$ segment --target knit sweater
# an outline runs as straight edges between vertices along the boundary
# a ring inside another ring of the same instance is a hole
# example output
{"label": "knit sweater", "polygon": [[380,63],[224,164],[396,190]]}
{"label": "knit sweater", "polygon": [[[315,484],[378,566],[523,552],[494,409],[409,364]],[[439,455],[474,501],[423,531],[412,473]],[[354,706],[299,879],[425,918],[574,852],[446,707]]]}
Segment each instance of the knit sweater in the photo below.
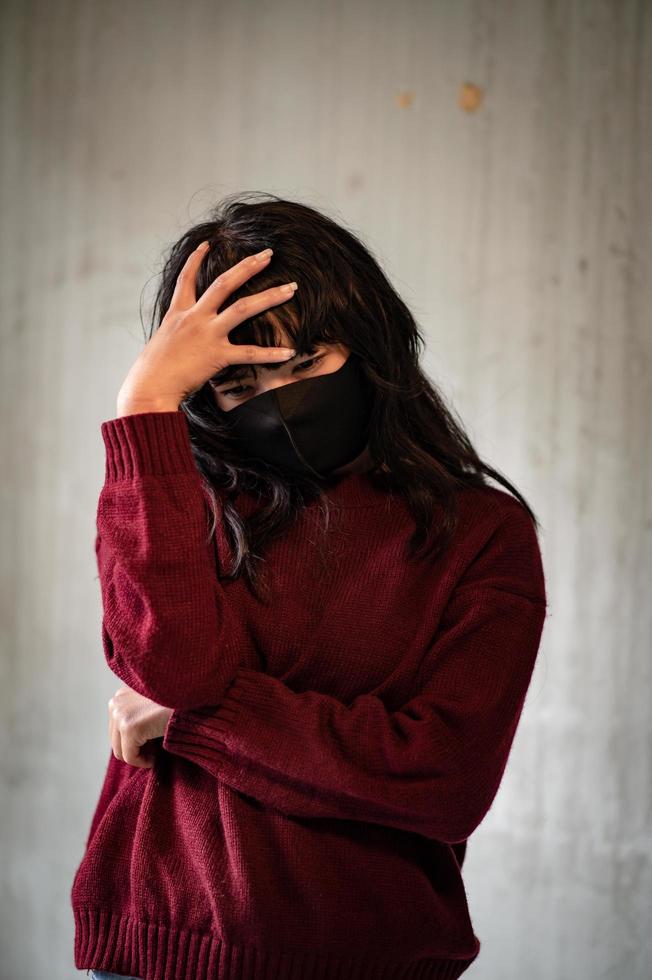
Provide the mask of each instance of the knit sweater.
{"label": "knit sweater", "polygon": [[[188,421],[181,410],[124,415],[101,423],[107,463],[97,510],[96,552],[103,608],[102,643],[107,664],[124,685],[172,710],[152,768],[130,766],[111,753],[83,855],[72,884],[75,965],[157,980],[390,980],[454,980],[479,954],[461,874],[467,839],[484,819],[501,782],[532,674],[546,613],[543,567],[534,524],[516,497],[493,486],[459,490],[459,522],[451,544],[440,558],[410,561],[403,550],[416,524],[401,493],[377,488],[364,473],[349,473],[328,490],[332,516],[324,537],[319,503],[309,503],[289,531],[269,544],[265,557],[275,597],[269,605],[257,601],[244,579],[224,576],[228,544],[222,521],[211,539],[208,501],[193,455]],[[235,503],[243,516],[256,510],[257,502],[248,491]]]}

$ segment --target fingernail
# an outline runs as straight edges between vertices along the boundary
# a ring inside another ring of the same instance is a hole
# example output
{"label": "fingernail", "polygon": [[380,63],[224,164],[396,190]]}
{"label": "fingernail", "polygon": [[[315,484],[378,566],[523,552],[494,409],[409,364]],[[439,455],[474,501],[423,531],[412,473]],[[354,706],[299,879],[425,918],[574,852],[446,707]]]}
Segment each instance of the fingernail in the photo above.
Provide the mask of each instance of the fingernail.
{"label": "fingernail", "polygon": [[266,249],[256,254],[255,258],[261,261],[265,259],[273,254],[273,248],[267,248]]}
{"label": "fingernail", "polygon": [[210,243],[209,241],[204,241],[197,247],[196,251],[201,251],[206,249],[209,247]]}

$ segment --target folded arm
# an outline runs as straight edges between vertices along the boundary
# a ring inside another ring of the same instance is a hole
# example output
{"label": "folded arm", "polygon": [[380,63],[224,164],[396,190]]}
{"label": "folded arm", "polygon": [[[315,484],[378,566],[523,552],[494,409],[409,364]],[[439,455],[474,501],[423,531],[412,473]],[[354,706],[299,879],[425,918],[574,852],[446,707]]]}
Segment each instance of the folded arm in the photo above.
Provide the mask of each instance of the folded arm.
{"label": "folded arm", "polygon": [[534,575],[525,584],[542,583],[540,559],[534,531],[527,531],[525,544],[507,525],[477,560],[448,603],[438,632],[423,661],[417,693],[398,710],[389,711],[378,696],[363,693],[348,704],[316,691],[293,692],[278,678],[240,666],[220,704],[171,713],[162,747],[201,766],[234,789],[293,817],[352,819],[387,825],[453,844],[466,839],[481,822],[498,791],[534,667],[546,613],[545,594],[510,591],[499,586],[510,567],[510,551],[525,576],[524,553]]}

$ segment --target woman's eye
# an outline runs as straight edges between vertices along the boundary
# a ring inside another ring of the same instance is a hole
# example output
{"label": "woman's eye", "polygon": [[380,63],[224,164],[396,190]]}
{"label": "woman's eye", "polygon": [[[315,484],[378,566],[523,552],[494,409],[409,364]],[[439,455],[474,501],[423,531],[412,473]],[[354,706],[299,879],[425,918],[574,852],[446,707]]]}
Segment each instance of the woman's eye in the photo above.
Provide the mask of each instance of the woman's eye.
{"label": "woman's eye", "polygon": [[317,355],[303,362],[298,366],[297,370],[300,370],[313,367],[322,360],[326,356],[323,354]]}
{"label": "woman's eye", "polygon": [[[303,362],[296,367],[294,371],[300,371],[314,368],[316,364],[317,364],[325,358],[326,354],[320,354],[312,357]],[[228,397],[233,397],[238,398],[251,387],[248,385],[239,385],[227,390],[222,391],[222,394]]]}
{"label": "woman's eye", "polygon": [[225,396],[238,396],[250,386],[244,386],[240,385],[222,392]]}

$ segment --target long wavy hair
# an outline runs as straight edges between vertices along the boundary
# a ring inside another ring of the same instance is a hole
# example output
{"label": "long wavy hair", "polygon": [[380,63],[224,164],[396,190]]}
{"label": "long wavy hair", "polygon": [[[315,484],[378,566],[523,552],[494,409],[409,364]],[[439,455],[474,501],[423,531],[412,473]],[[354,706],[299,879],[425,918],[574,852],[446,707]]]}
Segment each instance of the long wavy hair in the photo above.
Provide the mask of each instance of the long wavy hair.
{"label": "long wavy hair", "polygon": [[[310,206],[273,195],[254,192],[229,196],[180,237],[167,252],[153,306],[148,340],[160,325],[168,309],[179,272],[192,251],[205,239],[211,243],[197,276],[197,299],[217,276],[247,256],[269,246],[275,251],[269,264],[227,297],[225,307],[240,298],[295,279],[300,285],[291,301],[251,317],[228,332],[230,343],[285,347],[287,341],[301,355],[312,355],[320,343],[343,343],[357,356],[375,389],[368,446],[373,463],[367,477],[380,489],[402,494],[416,524],[406,546],[407,561],[442,555],[454,532],[458,518],[457,491],[463,487],[485,487],[489,476],[507,488],[523,505],[538,530],[540,524],[524,497],[506,477],[479,457],[456,414],[421,368],[418,360],[426,342],[411,312],[394,289],[371,252],[351,230]],[[210,543],[219,521],[231,556],[230,567],[217,573],[233,579],[243,574],[261,602],[266,591],[261,575],[265,546],[284,533],[308,503],[316,501],[326,531],[329,521],[328,476],[320,482],[307,477],[284,474],[263,461],[244,460],[228,431],[227,414],[218,407],[211,383],[230,381],[241,373],[241,366],[229,365],[180,403],[189,425],[192,449],[212,517],[206,543]],[[253,493],[263,505],[245,519],[234,502],[242,491]]]}

